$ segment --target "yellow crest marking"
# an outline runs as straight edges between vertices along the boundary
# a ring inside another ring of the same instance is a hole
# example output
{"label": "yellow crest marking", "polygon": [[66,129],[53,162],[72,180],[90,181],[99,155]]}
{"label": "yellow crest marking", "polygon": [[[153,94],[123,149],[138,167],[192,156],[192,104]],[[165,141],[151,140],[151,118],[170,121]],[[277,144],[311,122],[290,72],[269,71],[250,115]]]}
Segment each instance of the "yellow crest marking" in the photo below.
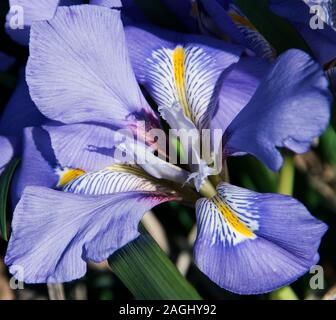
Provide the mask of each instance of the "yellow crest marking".
{"label": "yellow crest marking", "polygon": [[67,169],[61,173],[60,176],[57,186],[58,187],[63,187],[76,178],[86,173],[86,172],[80,169]]}
{"label": "yellow crest marking", "polygon": [[244,17],[239,15],[234,12],[229,12],[229,16],[231,17],[233,21],[239,24],[247,27],[253,30],[257,31],[257,30],[253,24],[248,20]]}
{"label": "yellow crest marking", "polygon": [[240,220],[237,216],[222,200],[218,195],[217,195],[212,198],[212,200],[224,217],[227,222],[237,231],[243,235],[249,238],[254,238],[255,234]]}
{"label": "yellow crest marking", "polygon": [[183,109],[185,115],[190,119],[191,119],[191,114],[190,110],[187,96],[186,92],[185,69],[185,51],[183,47],[181,46],[177,46],[173,52],[172,56],[173,66],[174,77],[177,94],[179,102]]}

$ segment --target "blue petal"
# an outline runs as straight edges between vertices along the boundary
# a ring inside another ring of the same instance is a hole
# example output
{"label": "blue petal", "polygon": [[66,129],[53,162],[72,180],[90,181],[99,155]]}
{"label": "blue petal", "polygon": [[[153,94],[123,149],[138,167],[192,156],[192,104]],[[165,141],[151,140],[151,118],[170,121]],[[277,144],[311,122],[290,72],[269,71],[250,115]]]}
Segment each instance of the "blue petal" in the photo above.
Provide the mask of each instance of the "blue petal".
{"label": "blue petal", "polygon": [[224,5],[215,0],[212,1],[200,0],[198,6],[199,14],[204,14],[202,15],[209,17],[207,18],[211,21],[210,24],[205,19],[205,23],[204,27],[211,32],[213,32],[214,27],[211,23],[215,25],[220,31],[224,35],[228,35],[233,42],[241,44],[246,45],[243,34],[239,30],[234,23],[228,14],[228,11],[232,1],[229,1]]}
{"label": "blue petal", "polygon": [[48,22],[44,21],[35,23],[32,27],[30,46],[30,55],[27,67],[27,80],[32,98],[41,112],[50,119],[67,123],[94,122],[122,126],[139,118],[143,119],[152,118],[154,122],[156,117],[144,98],[138,85],[131,67],[125,42],[123,27],[120,18],[120,12],[99,6],[81,5],[83,6],[60,7],[52,20]]}
{"label": "blue petal", "polygon": [[222,84],[217,108],[211,122],[211,127],[215,129],[220,129],[224,132],[228,126],[242,109],[244,108],[253,96],[261,81],[271,66],[266,60],[259,58],[242,57],[239,61],[233,68],[229,74],[225,77]]}
{"label": "blue petal", "polygon": [[90,0],[90,4],[96,5],[103,6],[110,8],[121,8],[122,6],[122,4],[121,0]]}
{"label": "blue petal", "polygon": [[[188,176],[188,172],[154,155],[154,150],[145,144],[140,140],[135,139],[131,131],[115,131],[105,127],[97,125],[85,124],[72,124],[74,125],[54,126],[44,126],[44,129],[49,133],[51,144],[58,162],[61,167],[79,168],[85,171],[97,171],[109,166],[117,162],[124,162],[141,166],[146,171],[157,178],[163,178],[184,183]],[[122,144],[126,148],[127,152],[125,157],[120,157],[120,148]]]}
{"label": "blue petal", "polygon": [[325,129],[329,121],[332,97],[328,87],[328,82],[320,66],[316,63],[304,52],[293,49],[280,56],[277,62],[271,69],[263,80],[249,103],[237,116],[230,125],[225,133],[226,145],[224,146],[226,154],[232,154],[246,152],[254,155],[273,170],[278,170],[282,164],[282,158],[276,147],[285,147],[297,153],[302,153],[308,150],[314,138],[318,137]]}
{"label": "blue petal", "polygon": [[62,187],[63,191],[75,194],[98,195],[103,195],[123,192],[138,191],[148,191],[152,192],[168,190],[159,185],[159,180],[149,176],[141,169],[124,165],[115,165],[99,171],[86,173],[76,178]]}
{"label": "blue petal", "polygon": [[14,155],[13,145],[9,139],[5,137],[0,135],[0,151],[1,149],[0,156],[0,174],[2,173],[6,166],[10,161]]}
{"label": "blue petal", "polygon": [[[209,25],[207,29],[214,30],[213,33],[218,34],[222,37],[229,36],[229,40],[239,44],[243,45],[253,51],[257,56],[271,60],[275,57],[275,52],[273,48],[263,36],[251,23],[235,5],[232,1],[226,1],[226,3],[222,3],[218,0],[209,1],[207,0],[200,0],[201,7],[201,11],[204,11],[202,15],[209,15],[208,19],[210,23],[205,20],[205,26]],[[219,32],[215,29],[219,29]]]}
{"label": "blue petal", "polygon": [[[129,49],[131,61],[138,81],[145,87],[160,107],[169,108],[177,102],[183,108],[185,115],[189,117],[199,129],[209,128],[211,118],[214,112],[217,102],[222,79],[222,73],[233,64],[238,61],[242,52],[242,48],[212,39],[208,37],[175,33],[152,27],[132,27],[125,28],[127,42]],[[147,46],[142,46],[145,41]],[[180,65],[178,61],[184,61]]]}
{"label": "blue petal", "polygon": [[99,125],[83,124],[73,124],[71,125],[47,125],[43,127],[49,133],[51,145],[60,166],[63,167],[79,168],[86,171],[94,171],[99,170],[112,164],[115,162],[113,158],[113,149],[116,143],[114,137],[114,131],[108,128]]}
{"label": "blue petal", "polygon": [[[10,10],[7,15],[6,20],[6,28],[7,32],[13,40],[23,45],[28,45],[29,39],[29,33],[30,27],[34,21],[46,20],[51,19],[54,15],[59,4],[59,0],[9,0]],[[16,15],[19,13],[16,11],[18,7],[21,7],[23,11],[24,24],[25,25],[15,29],[11,28],[11,23],[12,19],[17,20]]]}
{"label": "blue petal", "polygon": [[209,278],[223,288],[239,294],[259,294],[269,292],[292,282],[309,271],[310,267],[317,263],[318,257],[317,251],[322,237],[326,231],[327,226],[314,218],[301,203],[288,196],[272,194],[261,194],[227,184],[222,184],[217,188],[218,194],[214,199],[202,199],[198,201],[196,206],[198,225],[198,233],[194,251],[196,264]]}
{"label": "blue petal", "polygon": [[330,62],[336,58],[336,31],[327,24],[323,24],[323,29],[312,29],[310,26],[310,20],[314,17],[310,12],[310,7],[301,0],[270,0],[270,6],[271,10],[278,15],[287,19],[295,27],[305,40],[308,45],[309,45],[318,61],[323,65]]}
{"label": "blue petal", "polygon": [[86,261],[102,262],[117,250],[138,237],[138,224],[143,215],[154,206],[172,199],[163,194],[129,192],[103,196],[87,196],[70,194],[45,188],[33,187],[28,186],[15,210],[12,225],[12,233],[5,258],[5,262],[9,267],[10,272],[15,274],[18,265],[24,269],[24,283],[60,283],[70,281],[82,277],[86,271]]}
{"label": "blue petal", "polygon": [[48,133],[44,130],[40,128],[27,128],[24,130],[22,160],[20,166],[14,178],[12,189],[12,193],[13,203],[16,204],[22,195],[24,189],[28,186],[43,186],[52,188],[56,186],[58,181],[58,176],[55,170],[58,166],[58,162],[55,157],[51,145],[50,139]]}

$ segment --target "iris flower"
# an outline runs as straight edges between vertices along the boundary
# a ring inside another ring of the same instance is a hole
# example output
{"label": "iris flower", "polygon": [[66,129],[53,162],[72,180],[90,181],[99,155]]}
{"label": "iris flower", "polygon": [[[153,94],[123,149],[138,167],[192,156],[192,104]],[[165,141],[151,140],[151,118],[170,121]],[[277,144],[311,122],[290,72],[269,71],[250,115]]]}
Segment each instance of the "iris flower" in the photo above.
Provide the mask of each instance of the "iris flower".
{"label": "iris flower", "polygon": [[199,27],[202,33],[209,34],[228,41],[242,45],[251,50],[251,53],[261,57],[266,58],[271,60],[275,58],[276,54],[274,49],[264,37],[235,4],[233,0],[213,0],[209,1],[205,0],[196,0],[191,2],[193,3],[193,15],[197,18]]}
{"label": "iris flower", "polygon": [[[42,125],[48,120],[40,113],[31,99],[28,90],[25,78],[25,70],[20,70],[18,83],[0,118],[0,147],[1,151],[0,168],[0,174],[4,171],[7,165],[13,157],[21,155],[23,129],[26,127]],[[28,45],[29,39],[30,26],[34,21],[47,20],[52,18],[57,10],[58,6],[63,6],[83,3],[79,0],[37,0],[10,0],[9,4],[12,9],[8,12],[6,20],[6,30],[13,40],[23,45]],[[17,5],[23,9],[24,24],[23,29],[10,29],[10,21],[14,14],[17,14]],[[0,52],[0,71],[4,71],[13,64],[14,58]],[[91,0],[91,4],[113,7],[121,6],[120,0]]]}
{"label": "iris flower", "polygon": [[[146,133],[161,126],[157,113],[152,110],[145,99],[136,79],[140,81],[158,104],[159,111],[171,128],[212,128],[211,118],[221,108],[219,87],[230,75],[241,54],[241,50],[203,37],[152,34],[136,27],[128,27],[125,34],[120,18],[120,12],[101,7],[85,5],[59,8],[52,20],[33,23],[31,30],[30,54],[27,70],[27,80],[32,98],[43,115],[57,122],[42,127],[26,129],[23,162],[17,180],[19,201],[14,213],[11,235],[5,261],[15,275],[17,265],[23,267],[25,283],[65,282],[80,278],[86,273],[86,261],[101,262],[126,244],[138,237],[138,225],[146,211],[164,202],[173,200],[195,203],[198,230],[194,251],[195,263],[203,273],[223,288],[240,294],[256,294],[270,291],[292,282],[309,270],[319,259],[317,252],[321,238],[326,230],[326,225],[313,217],[301,203],[288,196],[256,193],[213,178],[215,159],[205,159],[188,168],[172,164],[155,155],[161,151]],[[214,158],[222,151],[224,157],[252,153],[274,170],[280,167],[283,159],[276,147],[286,147],[298,152],[304,152],[327,125],[331,98],[323,72],[309,56],[299,50],[291,50],[281,56],[267,72],[247,105],[231,119],[226,119],[222,150],[213,147]],[[127,152],[136,158],[136,164],[120,160],[120,147],[127,147]],[[133,148],[128,135],[119,132],[120,127],[135,135],[140,149]],[[137,120],[145,120],[145,128],[139,128]],[[145,155],[149,157],[149,162],[140,161]]]}
{"label": "iris flower", "polygon": [[[327,87],[326,79],[322,75],[319,67],[309,56],[298,50],[290,50],[281,56],[271,68],[261,60],[253,59],[254,70],[244,57],[226,69],[222,65],[225,59],[219,55],[234,49],[236,55],[242,54],[237,47],[206,37],[207,46],[203,47],[199,37],[185,36],[152,27],[148,29],[144,26],[127,26],[125,29],[131,62],[138,80],[147,90],[161,108],[169,108],[176,100],[177,94],[174,89],[173,63],[169,56],[178,53],[184,54],[186,73],[186,79],[191,79],[200,86],[200,91],[186,86],[187,98],[201,114],[195,114],[194,118],[211,118],[209,126],[213,129],[218,128],[223,130],[225,143],[224,156],[246,153],[252,154],[274,171],[278,170],[282,164],[282,158],[277,148],[284,147],[298,153],[307,152],[313,139],[321,134],[328,123],[331,97]],[[205,96],[217,87],[218,103],[214,108]],[[194,72],[193,63],[197,64],[198,71],[189,76],[188,69]],[[306,90],[310,86],[316,88],[322,85],[324,90]],[[196,124],[199,130],[208,126]],[[147,46],[142,45],[146,38]],[[221,50],[219,54],[217,48]],[[219,72],[224,69],[224,73]]]}
{"label": "iris flower", "polygon": [[[291,1],[285,0],[272,0],[270,3],[270,8],[278,15],[288,20],[297,29],[311,49],[319,63],[323,65],[331,82],[333,90],[336,90],[336,69],[335,65],[336,61],[336,25],[334,20],[336,7],[333,1],[296,0]],[[322,28],[311,28],[311,21],[316,25],[316,15],[318,15],[321,22],[323,22]],[[315,8],[311,14],[311,6],[315,5],[318,5],[320,9],[316,13]]]}

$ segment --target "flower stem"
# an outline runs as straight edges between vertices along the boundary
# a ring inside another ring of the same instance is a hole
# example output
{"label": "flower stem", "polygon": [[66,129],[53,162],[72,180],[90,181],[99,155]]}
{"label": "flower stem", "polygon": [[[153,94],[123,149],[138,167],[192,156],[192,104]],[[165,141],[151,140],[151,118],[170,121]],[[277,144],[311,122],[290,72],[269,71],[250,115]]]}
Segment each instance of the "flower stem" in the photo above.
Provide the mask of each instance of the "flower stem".
{"label": "flower stem", "polygon": [[293,193],[294,183],[295,169],[294,164],[294,160],[291,156],[286,156],[284,160],[284,164],[281,170],[279,175],[278,188],[278,193],[288,195],[292,195]]}
{"label": "flower stem", "polygon": [[49,299],[52,300],[65,300],[65,294],[63,284],[60,283],[56,284],[49,283],[47,284]]}
{"label": "flower stem", "polygon": [[[284,164],[279,174],[278,189],[278,193],[289,195],[293,195],[295,171],[294,162],[294,157],[286,156],[284,160]],[[293,289],[289,285],[279,289],[272,292],[270,296],[272,300],[298,300],[297,296]]]}
{"label": "flower stem", "polygon": [[215,188],[209,180],[207,179],[203,184],[200,190],[200,194],[205,197],[209,199],[216,195],[216,193],[217,193]]}

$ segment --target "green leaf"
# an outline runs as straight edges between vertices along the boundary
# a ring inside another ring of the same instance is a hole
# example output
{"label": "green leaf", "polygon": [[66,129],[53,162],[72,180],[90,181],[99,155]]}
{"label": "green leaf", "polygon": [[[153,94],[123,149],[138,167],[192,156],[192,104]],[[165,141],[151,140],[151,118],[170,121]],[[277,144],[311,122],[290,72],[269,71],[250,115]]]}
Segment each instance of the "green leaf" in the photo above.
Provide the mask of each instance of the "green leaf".
{"label": "green leaf", "polygon": [[233,0],[236,4],[265,38],[277,51],[279,54],[291,48],[297,48],[305,51],[311,54],[311,50],[310,49],[304,40],[294,27],[287,21],[271,12],[269,8],[269,0]]}
{"label": "green leaf", "polygon": [[181,274],[149,234],[142,232],[139,238],[119,250],[108,259],[108,262],[114,272],[133,294],[136,299],[147,300],[200,300],[201,298],[197,292],[185,278]]}
{"label": "green leaf", "polygon": [[0,222],[2,238],[7,241],[8,240],[7,233],[6,217],[7,209],[7,202],[9,187],[14,173],[16,168],[20,161],[20,159],[15,158],[8,164],[6,169],[3,173],[0,178]]}

